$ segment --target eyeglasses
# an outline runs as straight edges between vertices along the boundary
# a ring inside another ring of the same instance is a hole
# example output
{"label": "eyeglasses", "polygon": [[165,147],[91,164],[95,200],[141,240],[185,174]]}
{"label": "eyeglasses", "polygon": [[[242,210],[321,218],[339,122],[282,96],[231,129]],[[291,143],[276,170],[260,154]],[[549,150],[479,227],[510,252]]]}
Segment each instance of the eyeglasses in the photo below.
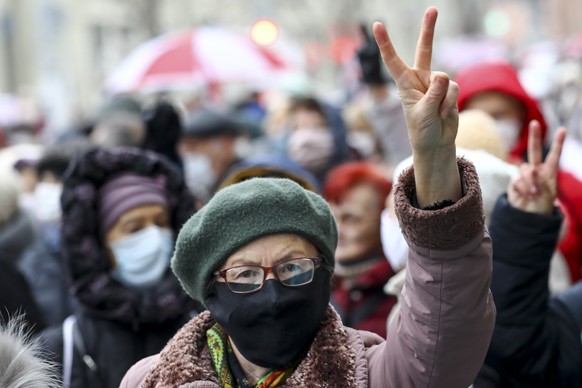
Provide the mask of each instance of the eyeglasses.
{"label": "eyeglasses", "polygon": [[266,267],[255,265],[242,265],[229,268],[214,272],[214,275],[224,279],[229,289],[235,293],[251,293],[261,289],[269,273],[273,273],[276,279],[284,285],[291,287],[301,286],[309,283],[313,280],[315,269],[320,266],[322,259],[315,257],[301,257],[283,261],[272,267]]}

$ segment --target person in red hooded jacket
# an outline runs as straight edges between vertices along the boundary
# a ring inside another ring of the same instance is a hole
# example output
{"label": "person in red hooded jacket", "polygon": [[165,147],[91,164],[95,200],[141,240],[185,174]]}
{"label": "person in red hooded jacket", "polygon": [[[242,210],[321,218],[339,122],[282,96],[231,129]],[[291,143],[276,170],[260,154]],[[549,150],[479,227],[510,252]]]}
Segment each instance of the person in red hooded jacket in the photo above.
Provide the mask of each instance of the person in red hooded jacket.
{"label": "person in red hooded jacket", "polygon": [[[496,121],[500,136],[504,141],[507,148],[509,161],[518,164],[523,162],[526,158],[528,139],[528,125],[532,120],[536,120],[540,123],[542,139],[546,139],[548,128],[537,101],[526,92],[519,80],[516,69],[508,63],[501,61],[486,61],[474,63],[463,68],[457,74],[456,81],[460,88],[458,99],[458,106],[460,111],[468,109],[477,109],[485,111],[491,115]],[[582,183],[569,173],[562,171],[558,172],[558,199],[566,215],[567,221],[567,229],[559,244],[559,250],[567,262],[572,282],[582,279]]]}

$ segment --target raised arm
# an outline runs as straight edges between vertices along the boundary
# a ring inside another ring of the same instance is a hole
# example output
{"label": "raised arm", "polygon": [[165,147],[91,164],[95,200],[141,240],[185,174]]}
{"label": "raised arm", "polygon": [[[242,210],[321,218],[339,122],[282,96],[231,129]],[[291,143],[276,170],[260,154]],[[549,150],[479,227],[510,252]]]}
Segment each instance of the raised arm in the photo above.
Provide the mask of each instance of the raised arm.
{"label": "raised arm", "polygon": [[564,129],[559,129],[556,133],[549,153],[544,161],[542,157],[542,143],[539,123],[532,121],[529,126],[528,161],[520,166],[520,175],[509,184],[507,196],[502,196],[498,201],[492,215],[490,227],[494,251],[493,279],[491,288],[498,308],[498,316],[486,363],[502,377],[523,385],[567,387],[579,386],[582,376],[582,347],[580,343],[580,329],[559,297],[551,299],[548,287],[548,278],[551,260],[558,240],[562,216],[555,205],[560,154],[565,135]]}
{"label": "raised arm", "polygon": [[437,10],[431,6],[425,13],[417,46],[414,67],[407,66],[396,53],[385,27],[379,23],[374,24],[374,34],[381,51],[384,62],[396,82],[404,109],[413,155],[413,169],[403,171],[395,190],[395,208],[404,235],[410,248],[405,284],[401,299],[401,308],[389,328],[386,343],[370,348],[367,354],[370,371],[370,387],[467,387],[472,383],[484,360],[494,323],[495,312],[489,289],[491,270],[491,242],[485,231],[481,195],[475,168],[467,160],[457,160],[454,143],[457,131],[458,119],[457,99],[458,87],[443,73],[431,71],[432,44],[437,14]]}
{"label": "raised arm", "polygon": [[457,201],[461,196],[461,184],[456,161],[455,140],[458,124],[458,109],[456,104],[458,93],[458,85],[449,79],[448,74],[431,71],[432,46],[437,15],[437,8],[431,7],[425,13],[417,46],[414,67],[407,66],[398,55],[383,24],[376,22],[372,28],[384,62],[396,83],[400,95],[406,118],[410,142],[412,146],[417,199],[420,206],[425,207],[446,200]]}

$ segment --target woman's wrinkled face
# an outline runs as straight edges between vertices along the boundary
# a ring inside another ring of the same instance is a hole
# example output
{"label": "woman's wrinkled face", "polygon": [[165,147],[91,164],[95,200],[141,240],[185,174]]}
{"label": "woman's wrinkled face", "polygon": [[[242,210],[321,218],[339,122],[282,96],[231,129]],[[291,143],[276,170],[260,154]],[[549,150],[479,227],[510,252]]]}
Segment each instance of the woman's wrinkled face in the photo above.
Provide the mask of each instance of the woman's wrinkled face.
{"label": "woman's wrinkled face", "polygon": [[[247,265],[255,265],[271,267],[285,260],[302,257],[318,257],[318,252],[314,245],[302,237],[292,234],[276,234],[259,238],[240,248],[228,257],[226,261],[220,269],[226,269],[234,266]],[[273,278],[274,274],[270,273],[266,279]]]}
{"label": "woman's wrinkled face", "polygon": [[345,263],[364,258],[367,256],[381,252],[380,227],[381,211],[379,195],[375,188],[371,185],[367,184],[359,184],[350,189],[342,199],[340,203],[331,203],[330,206],[336,220],[339,232],[339,240],[335,255],[336,259],[339,263]]}
{"label": "woman's wrinkled face", "polygon": [[166,207],[159,205],[145,205],[143,206],[136,207],[122,214],[117,221],[107,232],[105,238],[105,242],[108,244],[114,241],[121,239],[148,227],[155,225],[161,228],[171,228],[170,217]]}

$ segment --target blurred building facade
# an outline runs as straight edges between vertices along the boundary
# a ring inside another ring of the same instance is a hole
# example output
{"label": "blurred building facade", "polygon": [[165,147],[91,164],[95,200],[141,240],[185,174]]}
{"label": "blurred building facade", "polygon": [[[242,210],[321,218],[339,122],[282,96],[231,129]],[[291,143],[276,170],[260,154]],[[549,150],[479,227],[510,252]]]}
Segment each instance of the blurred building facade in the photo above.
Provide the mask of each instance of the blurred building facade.
{"label": "blurred building facade", "polygon": [[413,48],[417,39],[419,22],[423,11],[429,5],[435,5],[441,10],[437,38],[483,31],[483,16],[490,7],[503,3],[512,3],[525,12],[527,30],[519,31],[519,39],[546,38],[563,39],[581,30],[575,16],[582,14],[582,2],[565,0],[516,0],[510,1],[482,0],[435,0],[431,1],[367,0],[81,0],[0,0],[0,92],[33,97],[38,101],[49,122],[61,128],[92,112],[102,99],[104,79],[129,51],[140,43],[163,32],[207,24],[248,29],[254,20],[265,16],[276,21],[283,37],[297,42],[304,51],[316,84],[331,85],[341,82],[341,68],[351,54],[358,39],[358,24],[363,21],[369,25],[375,20],[382,20],[394,34],[394,43],[409,63],[413,57]]}

